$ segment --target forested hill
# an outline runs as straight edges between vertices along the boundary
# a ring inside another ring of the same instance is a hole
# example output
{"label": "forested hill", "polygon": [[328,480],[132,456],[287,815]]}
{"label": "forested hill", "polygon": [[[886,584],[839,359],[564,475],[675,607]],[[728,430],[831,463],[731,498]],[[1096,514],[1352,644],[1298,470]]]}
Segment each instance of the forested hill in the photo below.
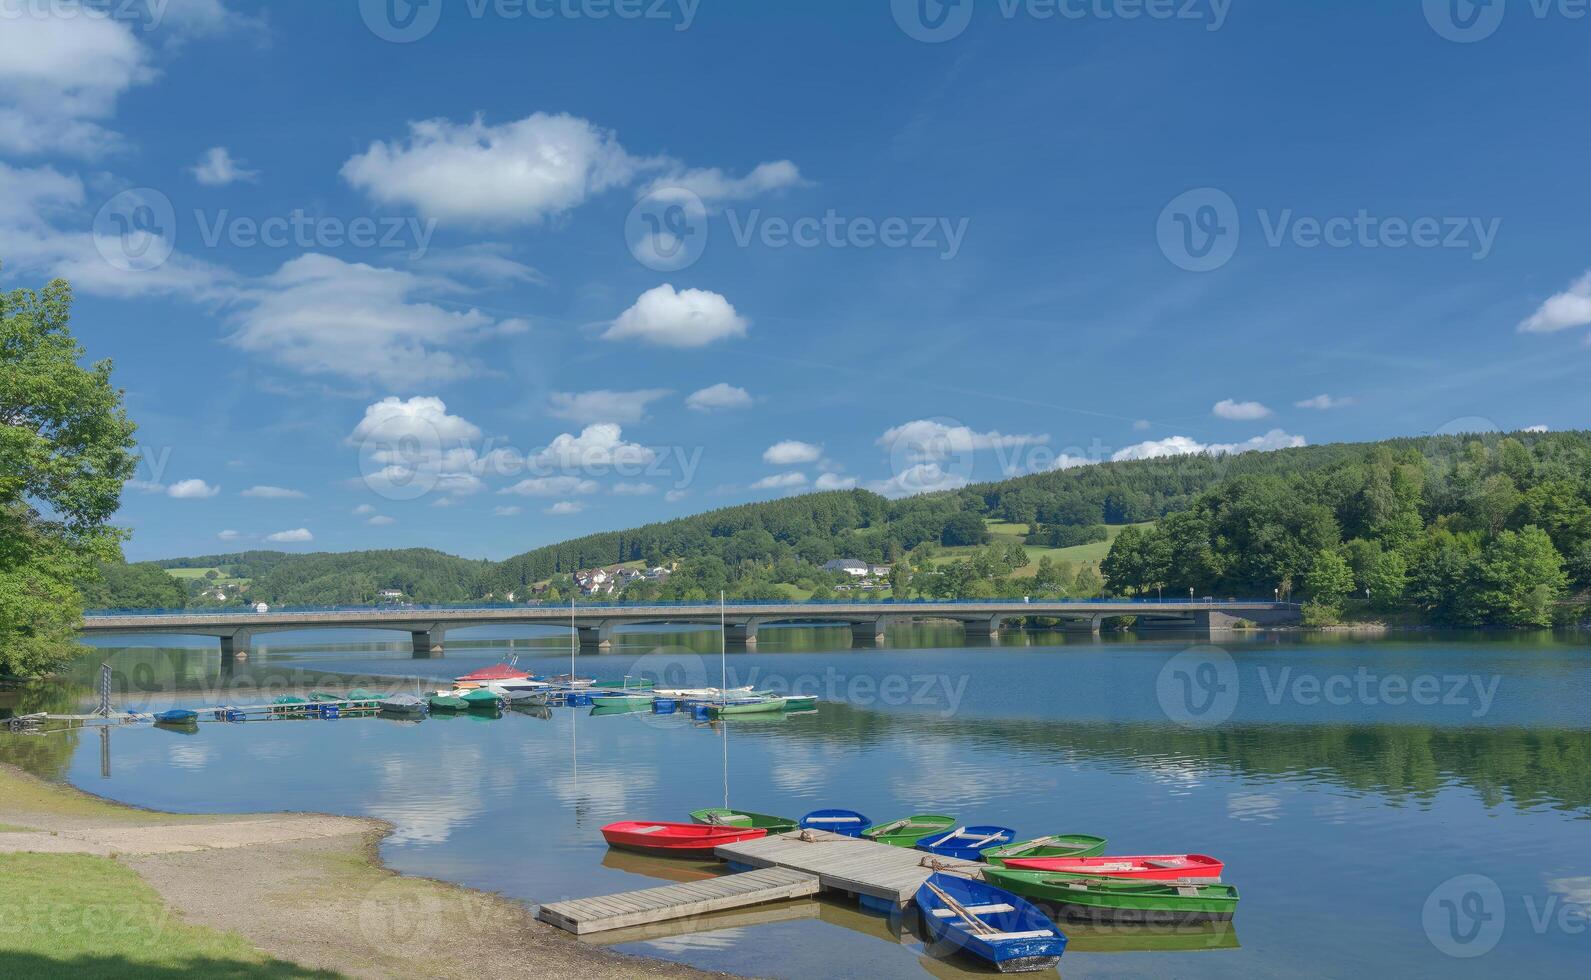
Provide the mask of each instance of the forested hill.
{"label": "forested hill", "polygon": [[[817,566],[836,556],[902,564],[917,571],[916,593],[996,593],[1027,558],[1010,550],[949,575],[938,549],[955,548],[957,558],[988,539],[987,522],[1019,527],[1028,545],[1100,540],[1099,525],[1157,524],[1123,532],[1103,567],[1111,592],[1192,589],[1204,593],[1317,596],[1332,608],[1369,586],[1373,603],[1441,605],[1440,592],[1476,575],[1487,550],[1514,549],[1516,562],[1531,564],[1536,613],[1591,580],[1591,432],[1518,433],[1337,444],[1215,457],[1199,455],[1097,464],[892,501],[862,490],[809,494],[733,507],[628,530],[600,533],[528,551],[500,562],[469,561],[426,549],[299,555],[257,551],[160,562],[165,568],[225,567],[227,575],[249,580],[249,598],[277,602],[368,602],[378,588],[398,588],[417,601],[441,602],[528,592],[528,587],[581,569],[624,562],[684,562],[663,597],[710,594],[721,588],[752,598],[778,583],[823,584]],[[1054,575],[1020,587],[1022,594],[1077,593],[1082,586]]]}

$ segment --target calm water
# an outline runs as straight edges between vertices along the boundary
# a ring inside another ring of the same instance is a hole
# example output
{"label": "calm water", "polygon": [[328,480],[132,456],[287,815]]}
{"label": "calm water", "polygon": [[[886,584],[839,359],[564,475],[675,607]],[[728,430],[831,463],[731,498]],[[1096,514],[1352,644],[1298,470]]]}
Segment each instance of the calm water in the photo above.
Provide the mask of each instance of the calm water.
{"label": "calm water", "polygon": [[[848,806],[880,819],[926,810],[1015,827],[1026,836],[1078,832],[1109,836],[1112,853],[1203,852],[1221,857],[1243,897],[1232,927],[1152,933],[1074,927],[1061,972],[1068,976],[1412,976],[1581,975],[1591,946],[1591,666],[1583,636],[1385,640],[1262,637],[1211,648],[1190,637],[1105,639],[1029,634],[992,646],[962,647],[959,631],[892,633],[890,648],[850,650],[848,630],[764,630],[760,650],[729,654],[730,681],[813,690],[829,699],[816,714],[707,727],[681,715],[592,717],[584,709],[497,718],[207,724],[194,736],[141,728],[0,742],[0,755],[125,802],[177,811],[317,810],[382,817],[397,826],[382,852],[391,867],[540,902],[636,888],[702,873],[706,867],[607,853],[598,828],[626,818],[683,820],[690,809],[723,803],[792,816],[823,806]],[[225,677],[212,647],[105,649],[130,707],[259,700],[256,691],[325,674],[447,677],[518,654],[521,664],[554,673],[568,669],[565,637],[479,630],[450,636],[446,659],[414,660],[385,633],[352,644],[348,633],[283,636]],[[969,964],[929,959],[910,930],[837,903],[807,901],[719,917],[694,934],[621,934],[619,949],[715,969],[774,976],[959,976]],[[580,657],[579,672],[604,677],[643,674],[698,684],[719,677],[716,633],[627,634],[612,654]],[[419,681],[380,684],[419,691]]]}

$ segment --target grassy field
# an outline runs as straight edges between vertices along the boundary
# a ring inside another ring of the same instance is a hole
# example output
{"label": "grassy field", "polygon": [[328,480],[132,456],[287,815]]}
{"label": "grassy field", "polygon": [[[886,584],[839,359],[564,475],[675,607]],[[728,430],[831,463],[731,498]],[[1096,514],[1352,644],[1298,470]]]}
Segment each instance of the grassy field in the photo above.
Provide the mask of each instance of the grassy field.
{"label": "grassy field", "polygon": [[[1030,565],[1013,573],[1014,578],[1030,577],[1037,573],[1036,565],[1042,557],[1048,557],[1054,562],[1064,562],[1097,564],[1107,556],[1113,541],[1127,525],[1107,525],[1107,540],[1064,548],[1024,545],[1030,559]],[[991,521],[986,523],[993,542],[1013,542],[1021,544],[1028,530],[1027,525]],[[933,564],[938,565],[969,557],[986,546],[967,546],[943,549],[933,560]],[[1151,525],[1141,524],[1135,526],[1146,527]]]}
{"label": "grassy field", "polygon": [[225,586],[242,585],[248,584],[249,580],[232,576],[223,568],[170,568],[165,570],[172,576],[185,581],[194,580],[203,580],[210,571],[216,571],[219,577],[213,580],[213,584]]}
{"label": "grassy field", "polygon": [[239,934],[184,924],[136,872],[112,859],[87,855],[21,853],[0,855],[0,916],[0,958],[10,976],[69,977],[79,980],[136,976],[308,977],[334,975],[303,969],[261,953]]}

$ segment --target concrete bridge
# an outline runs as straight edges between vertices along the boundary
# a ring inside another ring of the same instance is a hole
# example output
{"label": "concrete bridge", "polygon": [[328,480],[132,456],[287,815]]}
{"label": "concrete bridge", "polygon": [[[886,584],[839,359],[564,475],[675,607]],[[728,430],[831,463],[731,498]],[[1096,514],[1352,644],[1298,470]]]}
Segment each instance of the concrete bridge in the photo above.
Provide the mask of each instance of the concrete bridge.
{"label": "concrete bridge", "polygon": [[[421,607],[403,606],[316,609],[115,611],[86,614],[80,631],[84,636],[180,634],[219,637],[224,660],[249,652],[254,636],[271,632],[335,629],[380,629],[410,633],[415,657],[441,656],[448,630],[497,625],[574,626],[583,651],[609,650],[617,627],[685,624],[718,626],[721,607],[708,603],[653,603],[649,604],[599,604],[574,607],[544,606]],[[996,637],[1007,621],[1037,616],[1059,620],[1068,628],[1096,633],[1108,617],[1135,616],[1140,626],[1220,631],[1245,620],[1266,625],[1298,622],[1301,608],[1296,604],[1259,600],[1129,600],[1027,601],[1021,599],[881,602],[736,602],[723,607],[728,642],[754,648],[759,627],[776,624],[845,625],[851,628],[854,644],[880,644],[890,623],[932,620],[961,622],[969,637]]]}

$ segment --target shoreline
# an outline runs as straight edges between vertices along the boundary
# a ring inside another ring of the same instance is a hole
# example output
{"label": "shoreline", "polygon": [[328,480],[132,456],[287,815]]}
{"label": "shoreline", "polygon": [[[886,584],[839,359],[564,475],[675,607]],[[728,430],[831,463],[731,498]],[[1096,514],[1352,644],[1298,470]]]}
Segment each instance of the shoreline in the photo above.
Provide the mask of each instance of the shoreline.
{"label": "shoreline", "polygon": [[[242,938],[261,954],[308,969],[371,977],[407,974],[459,977],[506,976],[521,973],[532,957],[540,970],[564,970],[590,977],[718,977],[672,961],[629,955],[586,944],[533,918],[532,906],[505,896],[433,879],[399,874],[381,861],[379,844],[394,828],[384,820],[313,813],[177,814],[127,805],[0,762],[0,860],[22,854],[69,860],[99,859],[133,870],[184,924]],[[49,909],[54,915],[89,915],[95,909]]]}

